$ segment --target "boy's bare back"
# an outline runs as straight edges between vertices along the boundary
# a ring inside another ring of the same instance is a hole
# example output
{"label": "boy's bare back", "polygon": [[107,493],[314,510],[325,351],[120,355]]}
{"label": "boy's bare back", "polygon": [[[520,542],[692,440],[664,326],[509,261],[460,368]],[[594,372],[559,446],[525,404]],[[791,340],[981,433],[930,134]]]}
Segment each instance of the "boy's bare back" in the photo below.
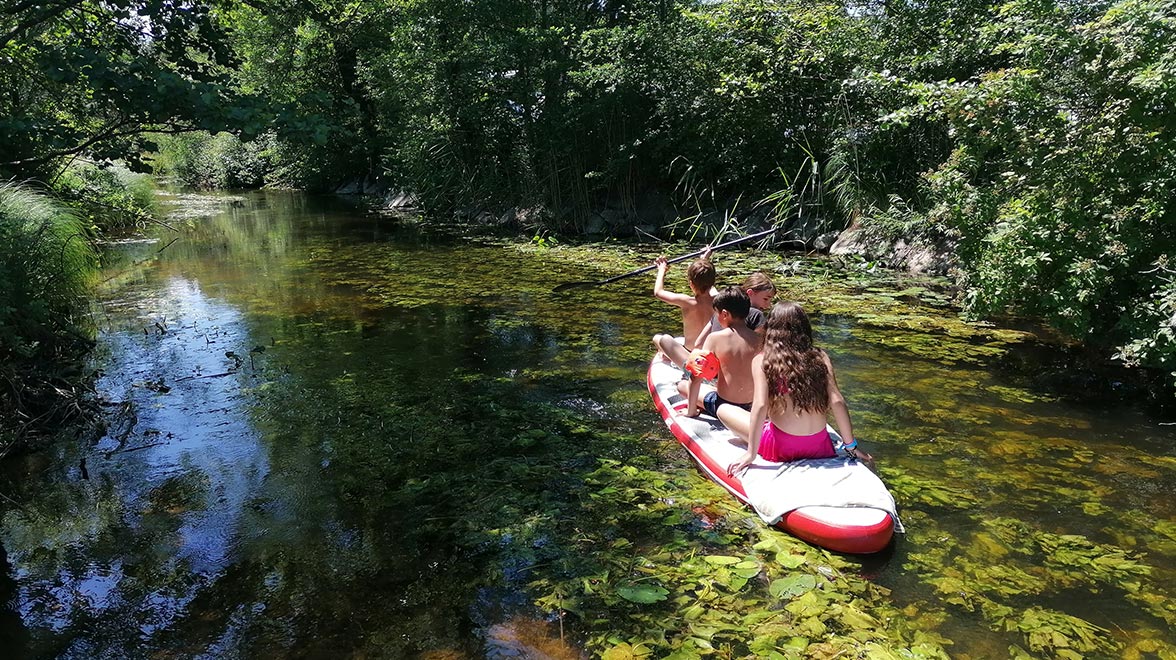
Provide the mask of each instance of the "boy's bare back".
{"label": "boy's bare back", "polygon": [[710,334],[705,341],[702,349],[713,351],[718,358],[720,365],[720,372],[716,385],[718,395],[725,400],[737,403],[751,402],[754,396],[754,385],[751,365],[756,354],[760,351],[762,338],[741,321],[737,324]]}
{"label": "boy's bare back", "polygon": [[713,309],[712,305],[713,297],[709,291],[692,298],[687,302],[682,304],[683,330],[687,349],[693,349],[694,340],[698,337],[704,327],[711,322],[713,315]]}

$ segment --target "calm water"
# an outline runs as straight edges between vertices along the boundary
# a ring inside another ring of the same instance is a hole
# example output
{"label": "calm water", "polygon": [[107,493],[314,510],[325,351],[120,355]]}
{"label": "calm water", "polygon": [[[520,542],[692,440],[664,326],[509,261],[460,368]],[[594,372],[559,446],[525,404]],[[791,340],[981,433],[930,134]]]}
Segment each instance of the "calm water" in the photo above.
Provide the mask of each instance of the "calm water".
{"label": "calm water", "polygon": [[[113,245],[95,321],[100,330],[97,363],[108,428],[96,446],[70,445],[6,464],[0,478],[0,595],[11,607],[0,615],[0,643],[7,657],[391,657],[455,658],[649,656],[833,655],[841,647],[880,657],[1176,657],[1176,465],[1170,428],[1134,409],[1081,407],[1020,385],[1027,381],[1003,367],[1028,349],[983,329],[968,330],[943,305],[923,304],[887,285],[814,283],[817,271],[770,254],[719,256],[720,271],[737,281],[748,264],[780,272],[777,283],[817,313],[819,339],[832,354],[859,433],[897,499],[909,533],[881,556],[864,559],[833,556],[763,528],[695,470],[654,413],[643,383],[649,335],[676,325],[672,310],[648,297],[649,277],[560,297],[548,293],[555,282],[606,277],[629,267],[576,265],[568,253],[423,237],[332,202],[290,194],[258,194],[240,198],[176,198],[177,221],[192,224],[178,239]],[[668,595],[645,602],[632,588],[654,585]],[[713,557],[742,558],[746,578]],[[800,572],[815,578],[790,592],[785,582]],[[781,568],[776,551],[798,559]]]}

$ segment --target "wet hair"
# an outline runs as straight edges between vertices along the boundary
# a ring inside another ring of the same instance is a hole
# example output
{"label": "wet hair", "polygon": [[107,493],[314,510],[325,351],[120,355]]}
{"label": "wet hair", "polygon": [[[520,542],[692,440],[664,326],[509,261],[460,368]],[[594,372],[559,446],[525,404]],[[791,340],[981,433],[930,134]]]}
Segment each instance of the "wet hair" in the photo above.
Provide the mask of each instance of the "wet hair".
{"label": "wet hair", "polygon": [[745,320],[750,310],[750,300],[744,290],[738,287],[730,286],[721,289],[714,298],[712,303],[713,307],[716,311],[725,310],[729,312],[733,317]]}
{"label": "wet hair", "polygon": [[802,307],[794,302],[780,302],[773,306],[766,317],[763,356],[763,369],[768,380],[770,409],[774,412],[780,412],[785,403],[785,395],[791,398],[792,404],[797,411],[824,412],[829,408],[828,384],[830,376],[823,357],[823,351],[814,347],[810,321]]}
{"label": "wet hair", "polygon": [[754,291],[776,291],[777,289],[773,282],[763,272],[755,272],[745,278],[739,287],[745,291],[749,290]]}
{"label": "wet hair", "polygon": [[692,263],[687,270],[687,276],[690,283],[694,285],[696,291],[701,292],[709,291],[714,284],[716,279],[716,270],[712,262],[707,258],[700,258]]}

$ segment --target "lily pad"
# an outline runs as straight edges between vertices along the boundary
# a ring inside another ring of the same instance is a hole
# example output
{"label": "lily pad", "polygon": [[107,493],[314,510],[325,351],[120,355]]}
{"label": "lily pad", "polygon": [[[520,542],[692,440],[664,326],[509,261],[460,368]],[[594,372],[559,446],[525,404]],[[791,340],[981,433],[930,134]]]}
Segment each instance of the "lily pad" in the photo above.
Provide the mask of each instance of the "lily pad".
{"label": "lily pad", "polygon": [[632,602],[644,604],[648,604],[664,600],[667,598],[669,592],[665,589],[661,587],[652,585],[629,585],[616,588],[617,594],[623,598]]}
{"label": "lily pad", "polygon": [[738,564],[741,560],[736,557],[717,555],[704,556],[704,560],[709,563],[718,566]]}
{"label": "lily pad", "polygon": [[807,559],[804,555],[800,555],[785,551],[781,551],[776,554],[776,563],[782,567],[790,569],[798,567],[806,563]]}
{"label": "lily pad", "polygon": [[816,580],[814,576],[810,574],[799,574],[775,580],[769,585],[769,593],[775,597],[785,599],[790,599],[809,591],[816,587]]}

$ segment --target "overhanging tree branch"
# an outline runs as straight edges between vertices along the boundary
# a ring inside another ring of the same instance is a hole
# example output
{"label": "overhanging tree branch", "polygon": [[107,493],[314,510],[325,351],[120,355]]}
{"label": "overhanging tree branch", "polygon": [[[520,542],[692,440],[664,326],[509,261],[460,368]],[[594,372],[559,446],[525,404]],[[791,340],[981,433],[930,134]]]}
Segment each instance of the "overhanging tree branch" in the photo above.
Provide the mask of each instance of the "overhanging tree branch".
{"label": "overhanging tree branch", "polygon": [[[46,6],[40,7],[42,11],[25,19],[0,38],[0,49],[5,48],[14,40],[29,30],[41,24],[59,17],[71,9],[82,6],[82,0],[74,0],[69,2],[51,3]],[[29,1],[18,5],[16,9],[7,9],[4,13],[11,16],[17,16],[24,9],[37,6],[41,3]]]}
{"label": "overhanging tree branch", "polygon": [[[150,125],[134,120],[128,120],[113,125],[96,135],[73,147],[54,151],[35,157],[0,163],[0,165],[20,167],[46,163],[59,158],[83,154],[94,145],[103,141],[140,135],[147,133],[180,134],[204,130],[195,126],[187,126],[167,125],[162,127]],[[121,131],[117,129],[133,125],[137,128]]]}

